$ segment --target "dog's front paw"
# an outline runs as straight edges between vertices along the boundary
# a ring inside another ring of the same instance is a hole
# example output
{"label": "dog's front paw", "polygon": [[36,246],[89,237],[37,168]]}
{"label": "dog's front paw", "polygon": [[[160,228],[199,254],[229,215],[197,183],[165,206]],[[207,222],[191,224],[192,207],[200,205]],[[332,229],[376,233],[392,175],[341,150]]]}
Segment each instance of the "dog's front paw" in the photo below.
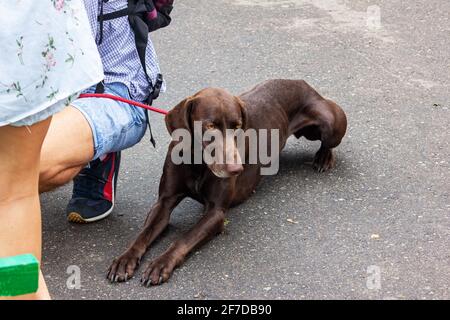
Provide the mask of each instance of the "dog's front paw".
{"label": "dog's front paw", "polygon": [[170,277],[177,264],[177,259],[173,254],[169,253],[165,253],[150,263],[142,275],[141,282],[144,286],[148,287],[152,285],[159,285],[167,281]]}
{"label": "dog's front paw", "polygon": [[133,277],[135,271],[139,265],[141,257],[131,251],[126,251],[126,252],[119,257],[120,258],[115,259],[108,270],[107,275],[107,279],[113,282],[123,282],[127,281]]}
{"label": "dog's front paw", "polygon": [[313,168],[319,172],[325,172],[335,167],[336,160],[333,151],[330,149],[320,149],[316,154],[314,158],[313,164]]}

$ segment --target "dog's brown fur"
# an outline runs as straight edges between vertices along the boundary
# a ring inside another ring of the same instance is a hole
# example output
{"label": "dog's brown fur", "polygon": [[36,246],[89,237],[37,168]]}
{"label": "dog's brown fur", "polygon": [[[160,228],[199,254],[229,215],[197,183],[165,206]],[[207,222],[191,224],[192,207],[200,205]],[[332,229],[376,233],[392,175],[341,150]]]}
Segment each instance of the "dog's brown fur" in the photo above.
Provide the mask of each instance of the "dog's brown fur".
{"label": "dog's brown fur", "polygon": [[[221,89],[209,88],[201,91],[178,104],[166,117],[166,122],[169,133],[179,128],[191,130],[193,121],[202,121],[203,130],[215,129],[223,132],[227,129],[243,128],[264,129],[279,129],[280,151],[284,146],[289,136],[304,137],[309,140],[321,140],[321,146],[315,156],[313,166],[320,172],[334,168],[335,160],[332,149],[339,145],[346,132],[347,122],[345,114],[337,104],[330,100],[325,99],[303,80],[270,80],[237,97]],[[170,154],[176,142],[172,141],[168,149],[159,188],[159,198],[147,216],[144,228],[128,249],[112,263],[107,276],[111,281],[126,281],[134,275],[142,257],[152,243],[168,225],[171,212],[184,198],[190,197],[204,204],[204,215],[196,225],[182,237],[176,241],[159,257],[150,263],[142,275],[142,282],[146,285],[158,285],[168,280],[174,269],[182,264],[188,253],[208,241],[223,230],[226,210],[244,201],[250,196],[260,180],[260,164],[235,164],[218,166],[187,164],[176,165],[171,162]],[[224,152],[231,152],[236,158],[236,149],[234,144]]]}

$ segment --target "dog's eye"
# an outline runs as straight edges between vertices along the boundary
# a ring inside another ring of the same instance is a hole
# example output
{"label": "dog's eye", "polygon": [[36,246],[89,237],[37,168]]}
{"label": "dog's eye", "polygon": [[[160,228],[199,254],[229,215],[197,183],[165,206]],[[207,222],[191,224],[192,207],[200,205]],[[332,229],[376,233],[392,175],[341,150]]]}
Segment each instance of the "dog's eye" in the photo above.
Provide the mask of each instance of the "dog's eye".
{"label": "dog's eye", "polygon": [[216,127],[215,126],[213,123],[209,123],[205,125],[207,131],[208,130],[212,130]]}

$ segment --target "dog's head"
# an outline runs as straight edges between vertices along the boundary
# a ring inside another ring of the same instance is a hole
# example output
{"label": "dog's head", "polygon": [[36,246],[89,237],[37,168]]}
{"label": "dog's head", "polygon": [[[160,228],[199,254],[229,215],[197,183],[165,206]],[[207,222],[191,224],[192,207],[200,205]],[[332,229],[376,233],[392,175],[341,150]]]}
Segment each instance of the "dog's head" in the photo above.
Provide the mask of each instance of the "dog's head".
{"label": "dog's head", "polygon": [[[170,111],[166,117],[166,125],[170,135],[175,130],[180,128],[189,130],[194,139],[201,139],[201,144],[203,149],[211,147],[214,142],[214,150],[222,150],[222,157],[219,155],[214,155],[215,159],[219,158],[224,161],[217,161],[207,162],[209,168],[217,177],[224,178],[239,175],[243,170],[242,160],[237,147],[236,136],[229,134],[229,129],[234,130],[240,129],[245,130],[247,125],[247,115],[245,105],[238,97],[234,96],[222,89],[212,88],[202,90],[193,96],[187,98],[182,101]],[[202,137],[194,137],[194,124],[201,127],[201,131]],[[214,137],[209,141],[204,141],[203,137]],[[223,139],[217,139],[220,135]]]}

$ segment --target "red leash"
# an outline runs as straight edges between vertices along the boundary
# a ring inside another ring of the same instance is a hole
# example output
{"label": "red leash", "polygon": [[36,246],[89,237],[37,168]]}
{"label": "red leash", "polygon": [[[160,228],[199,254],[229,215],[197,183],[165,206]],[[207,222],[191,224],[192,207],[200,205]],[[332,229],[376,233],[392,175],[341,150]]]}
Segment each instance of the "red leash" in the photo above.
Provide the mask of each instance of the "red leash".
{"label": "red leash", "polygon": [[108,94],[97,94],[93,93],[95,94],[81,94],[80,93],[79,98],[106,98],[118,101],[136,106],[142,108],[155,112],[165,115],[167,115],[168,111],[153,107],[146,104],[141,103],[127,99],[112,95]]}

